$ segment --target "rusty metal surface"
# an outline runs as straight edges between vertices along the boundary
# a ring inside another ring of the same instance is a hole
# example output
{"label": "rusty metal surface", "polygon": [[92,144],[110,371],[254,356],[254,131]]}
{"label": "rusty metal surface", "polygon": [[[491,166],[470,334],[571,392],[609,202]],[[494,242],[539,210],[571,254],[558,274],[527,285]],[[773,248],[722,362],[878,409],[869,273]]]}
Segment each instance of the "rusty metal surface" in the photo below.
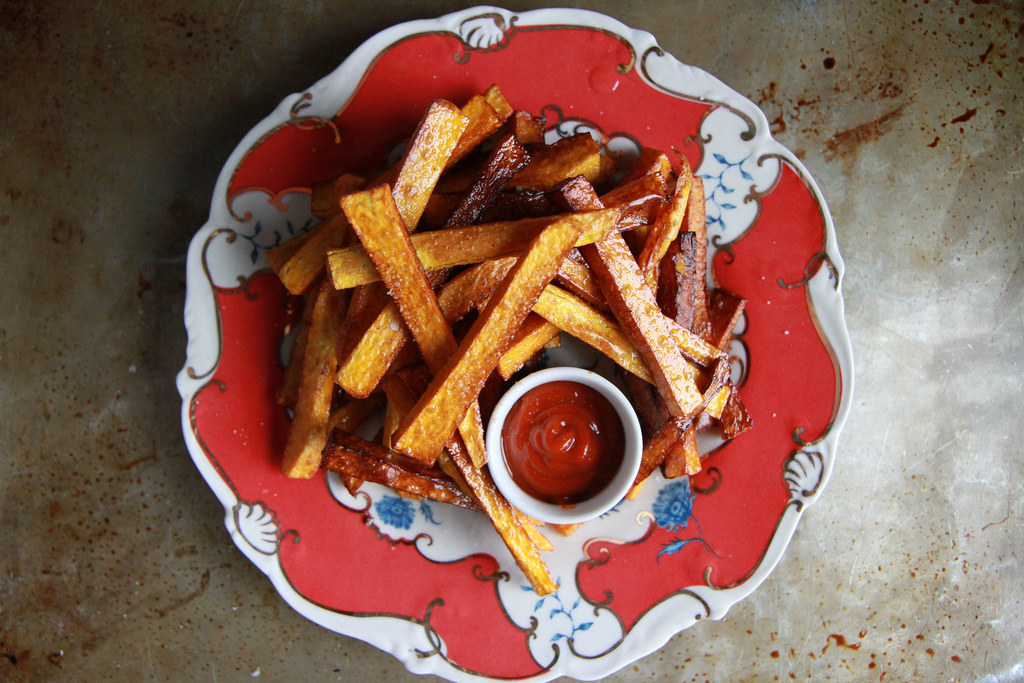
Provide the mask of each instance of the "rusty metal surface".
{"label": "rusty metal surface", "polygon": [[[219,505],[193,466],[181,441],[174,377],[184,357],[184,257],[191,234],[204,222],[216,173],[238,140],[286,94],[326,74],[365,38],[395,22],[441,14],[469,3],[341,2],[165,2],[144,11],[125,4],[5,1],[0,3],[0,526],[0,680],[251,679],[418,680],[386,653],[322,629],[294,613],[228,540]],[[845,293],[859,386],[828,495],[810,510],[776,574],[722,621],[699,624],[608,680],[1023,680],[1024,406],[1024,240],[1020,204],[1023,192],[1024,7],[1017,3],[684,2],[576,2],[651,32],[677,58],[709,71],[763,106],[778,139],[804,159],[828,199],[847,266]]]}

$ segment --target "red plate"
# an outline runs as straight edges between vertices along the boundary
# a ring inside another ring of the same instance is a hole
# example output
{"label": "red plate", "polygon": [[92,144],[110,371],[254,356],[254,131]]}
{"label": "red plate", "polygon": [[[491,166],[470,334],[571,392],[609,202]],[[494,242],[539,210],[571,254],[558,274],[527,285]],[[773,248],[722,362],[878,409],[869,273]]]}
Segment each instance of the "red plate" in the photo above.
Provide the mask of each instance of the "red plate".
{"label": "red plate", "polygon": [[[370,642],[398,657],[412,670],[457,680],[599,678],[661,647],[671,635],[705,617],[718,618],[761,583],[779,561],[805,506],[820,496],[834,463],[837,439],[852,398],[852,359],[840,291],[843,268],[828,211],[813,180],[793,155],[770,138],[765,117],[753,104],[705,73],[679,63],[660,49],[651,37],[594,12],[543,10],[518,14],[494,8],[475,8],[433,20],[400,25],[371,38],[334,72],[304,92],[290,96],[240,143],[217,180],[209,222],[198,232],[188,253],[188,359],[178,378],[185,440],[200,471],[224,505],[232,538],[296,610],[329,629]],[[273,399],[280,372],[288,298],[266,266],[266,250],[310,226],[308,186],[344,172],[369,171],[410,132],[430,100],[443,97],[459,104],[496,82],[515,108],[546,114],[552,136],[587,130],[624,155],[646,145],[683,153],[707,187],[713,282],[747,298],[746,316],[733,351],[737,381],[756,427],[710,455],[703,472],[690,481],[654,479],[640,496],[556,543],[549,559],[561,589],[545,599],[535,596],[483,516],[432,504],[417,505],[374,486],[352,499],[326,475],[299,482],[282,477],[279,464],[289,420]]]}

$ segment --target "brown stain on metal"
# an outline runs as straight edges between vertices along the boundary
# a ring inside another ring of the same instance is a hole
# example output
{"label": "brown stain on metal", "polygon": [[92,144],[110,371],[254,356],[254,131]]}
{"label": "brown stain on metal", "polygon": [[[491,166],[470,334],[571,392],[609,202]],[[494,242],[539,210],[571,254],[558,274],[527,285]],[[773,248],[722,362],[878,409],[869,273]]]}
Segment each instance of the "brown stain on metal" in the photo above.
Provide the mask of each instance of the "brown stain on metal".
{"label": "brown stain on metal", "polygon": [[962,123],[970,120],[978,113],[978,108],[972,108],[967,110],[961,115],[951,120],[949,123],[955,124],[958,123]]}
{"label": "brown stain on metal", "polygon": [[828,637],[826,646],[822,650],[822,655],[828,650],[833,640],[837,646],[845,649],[854,650],[859,650],[861,647],[861,643],[850,644],[842,634],[830,634]]}
{"label": "brown stain on metal", "polygon": [[825,142],[825,156],[827,160],[847,156],[853,153],[864,143],[877,141],[891,129],[895,121],[899,117],[906,105],[904,104],[871,121],[846,130],[837,132]]}
{"label": "brown stain on metal", "polygon": [[210,583],[211,575],[211,571],[209,567],[204,571],[201,577],[199,586],[194,590],[187,594],[175,600],[164,608],[158,608],[153,610],[157,617],[161,618],[175,610],[186,605],[203,594],[207,589]]}

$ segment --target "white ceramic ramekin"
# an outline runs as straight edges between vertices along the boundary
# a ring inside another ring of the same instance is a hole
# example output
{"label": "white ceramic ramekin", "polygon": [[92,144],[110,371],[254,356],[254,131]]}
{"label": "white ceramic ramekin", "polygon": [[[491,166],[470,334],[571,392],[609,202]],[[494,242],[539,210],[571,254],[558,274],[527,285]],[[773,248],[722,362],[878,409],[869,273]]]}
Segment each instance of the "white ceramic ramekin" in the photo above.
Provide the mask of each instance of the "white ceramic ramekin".
{"label": "white ceramic ramekin", "polygon": [[[495,406],[487,426],[486,443],[489,460],[488,466],[495,484],[510,503],[528,515],[543,522],[562,524],[579,523],[599,516],[614,507],[628,492],[640,467],[643,444],[640,424],[634,409],[627,397],[611,382],[597,373],[577,367],[551,367],[533,373],[516,382],[502,397]],[[542,501],[525,492],[513,479],[506,461],[502,444],[502,431],[509,411],[526,392],[540,385],[556,381],[572,381],[594,388],[609,400],[622,422],[624,435],[624,451],[621,464],[616,474],[604,488],[588,499],[572,505],[563,506]]]}

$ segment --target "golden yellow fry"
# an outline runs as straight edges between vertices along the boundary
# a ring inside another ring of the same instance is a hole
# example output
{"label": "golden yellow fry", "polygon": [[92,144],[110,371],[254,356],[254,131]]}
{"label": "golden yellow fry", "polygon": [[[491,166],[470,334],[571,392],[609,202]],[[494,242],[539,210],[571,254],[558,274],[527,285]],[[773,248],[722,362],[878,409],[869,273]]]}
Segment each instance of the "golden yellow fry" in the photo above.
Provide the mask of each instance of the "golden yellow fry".
{"label": "golden yellow fry", "polygon": [[636,348],[615,320],[597,310],[578,297],[554,285],[548,285],[542,292],[532,310],[560,329],[601,352],[621,367],[648,382],[653,382],[653,378]]}
{"label": "golden yellow fry", "polygon": [[514,374],[528,361],[547,346],[559,333],[560,329],[535,313],[531,313],[516,332],[511,344],[502,355],[498,364],[498,372],[503,379],[507,380]]}
{"label": "golden yellow fry", "polygon": [[396,448],[421,461],[434,463],[438,454],[479,394],[487,378],[495,367],[508,341],[527,315],[543,289],[555,274],[561,261],[579,238],[582,228],[579,218],[567,217],[551,225],[532,240],[528,249],[492,296],[478,319],[459,346],[457,352],[435,376],[429,387],[395,435]]}
{"label": "golden yellow fry", "polygon": [[[565,215],[553,216],[483,224],[414,234],[411,238],[417,258],[427,270],[466,265],[488,260],[521,255],[525,245],[547,226],[562,219]],[[328,253],[328,268],[335,288],[344,289],[376,281],[380,277],[362,245],[349,247]],[[583,228],[578,244],[583,245],[599,240],[613,230],[621,211],[614,208],[578,214],[575,219]]]}
{"label": "golden yellow fry", "polygon": [[325,280],[315,301],[303,362],[302,379],[300,384],[291,426],[285,448],[282,469],[286,476],[294,478],[311,478],[320,466],[321,454],[328,435],[328,425],[334,384],[333,379],[336,364],[335,351],[336,342],[335,331],[339,316],[339,293]]}
{"label": "golden yellow fry", "polygon": [[396,204],[408,231],[415,231],[425,207],[438,180],[468,123],[467,119],[453,103],[442,100],[432,102],[420,122],[403,156],[392,190]]}
{"label": "golden yellow fry", "polygon": [[[362,337],[349,355],[343,360],[336,379],[337,383],[351,395],[359,397],[368,396],[377,386],[402,349],[411,337],[395,302],[391,301],[384,308]],[[438,302],[447,323],[453,324],[473,309],[484,304],[500,281],[516,262],[514,257],[482,263],[467,269],[444,284],[438,296]]]}
{"label": "golden yellow fry", "polygon": [[524,190],[550,190],[562,181],[578,176],[583,176],[592,181],[596,181],[603,173],[602,157],[598,143],[588,133],[580,133],[541,148],[534,154],[530,163],[509,181],[509,186]]}
{"label": "golden yellow fry", "polygon": [[[341,202],[342,209],[354,229],[396,304],[409,331],[416,342],[430,370],[436,373],[455,352],[458,346],[451,329],[445,320],[433,288],[417,257],[389,187],[383,184],[373,189],[345,196]],[[479,407],[474,400],[466,404],[456,423],[474,461],[480,467],[486,461],[483,430]]]}

